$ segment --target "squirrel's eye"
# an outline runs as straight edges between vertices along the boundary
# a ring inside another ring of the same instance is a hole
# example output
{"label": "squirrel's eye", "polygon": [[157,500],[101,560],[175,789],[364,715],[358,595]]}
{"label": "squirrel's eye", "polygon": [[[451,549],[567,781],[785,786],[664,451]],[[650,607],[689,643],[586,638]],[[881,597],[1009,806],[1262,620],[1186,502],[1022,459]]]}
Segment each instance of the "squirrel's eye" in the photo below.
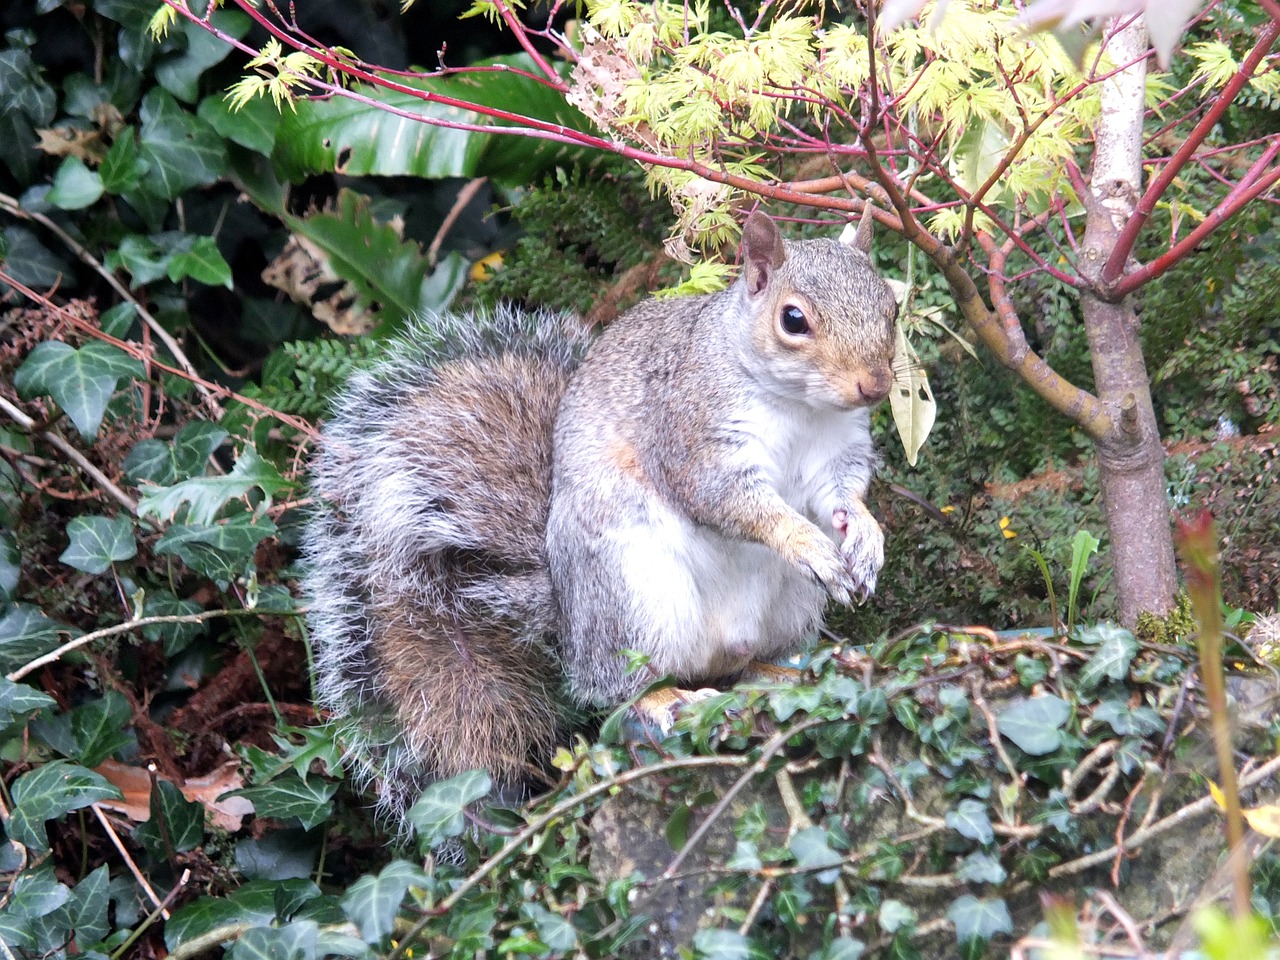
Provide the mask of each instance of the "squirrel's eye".
{"label": "squirrel's eye", "polygon": [[780,317],[780,325],[783,332],[791,336],[801,336],[811,332],[809,322],[801,309],[792,304],[783,308]]}

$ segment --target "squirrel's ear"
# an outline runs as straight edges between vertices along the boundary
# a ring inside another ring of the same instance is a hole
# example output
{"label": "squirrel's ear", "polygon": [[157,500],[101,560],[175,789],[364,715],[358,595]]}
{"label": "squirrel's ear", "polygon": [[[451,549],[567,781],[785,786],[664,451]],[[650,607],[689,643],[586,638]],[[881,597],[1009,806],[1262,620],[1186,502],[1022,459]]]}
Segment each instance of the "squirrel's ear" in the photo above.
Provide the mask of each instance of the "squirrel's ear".
{"label": "squirrel's ear", "polygon": [[753,296],[761,292],[767,284],[774,270],[784,262],[785,253],[781,236],[776,224],[765,214],[757,210],[752,213],[744,224],[740,252],[748,293]]}
{"label": "squirrel's ear", "polygon": [[840,236],[841,242],[850,245],[855,249],[869,255],[871,250],[874,221],[871,201],[865,201],[863,212],[856,230],[849,225],[845,227]]}

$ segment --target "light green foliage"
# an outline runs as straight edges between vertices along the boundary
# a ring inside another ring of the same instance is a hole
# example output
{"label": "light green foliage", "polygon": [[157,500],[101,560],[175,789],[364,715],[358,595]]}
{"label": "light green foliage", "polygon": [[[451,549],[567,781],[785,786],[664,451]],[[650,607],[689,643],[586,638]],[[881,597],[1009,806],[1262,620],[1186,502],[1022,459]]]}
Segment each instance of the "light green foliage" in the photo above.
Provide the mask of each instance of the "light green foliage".
{"label": "light green foliage", "polygon": [[[755,146],[770,135],[819,117],[835,143],[852,145],[857,137],[858,90],[871,76],[864,26],[837,22],[833,13],[813,17],[779,10],[747,35],[711,22],[709,4],[609,0],[591,5],[589,21],[599,37],[589,36],[582,63],[575,72],[573,99],[598,125],[646,149],[695,159],[758,180],[771,177]],[[939,24],[902,27],[885,37],[876,78],[884,101],[897,98],[900,115],[913,114],[943,137],[944,158],[968,189],[975,189],[1009,150],[1018,156],[987,201],[1031,203],[1065,192],[1064,163],[1088,137],[1098,110],[1097,86],[1081,85],[1081,76],[1058,44],[1044,37],[1025,36],[1012,26],[1017,10],[966,0],[953,0]],[[719,214],[736,194],[726,186],[711,184],[686,172],[653,167],[649,180],[669,193],[681,217],[680,225],[699,246],[723,242],[727,228]],[[933,223],[945,233],[959,228],[956,210],[942,210]]]}

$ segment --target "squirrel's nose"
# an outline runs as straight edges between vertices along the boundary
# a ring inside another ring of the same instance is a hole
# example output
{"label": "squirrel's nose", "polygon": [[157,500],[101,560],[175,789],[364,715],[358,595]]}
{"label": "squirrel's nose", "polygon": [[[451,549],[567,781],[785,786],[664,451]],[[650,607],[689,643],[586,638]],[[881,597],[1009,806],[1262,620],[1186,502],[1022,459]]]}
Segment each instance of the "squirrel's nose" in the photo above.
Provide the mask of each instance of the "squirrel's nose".
{"label": "squirrel's nose", "polygon": [[889,393],[892,381],[892,375],[890,371],[879,371],[865,374],[858,378],[858,389],[863,398],[870,404],[878,403],[884,399]]}

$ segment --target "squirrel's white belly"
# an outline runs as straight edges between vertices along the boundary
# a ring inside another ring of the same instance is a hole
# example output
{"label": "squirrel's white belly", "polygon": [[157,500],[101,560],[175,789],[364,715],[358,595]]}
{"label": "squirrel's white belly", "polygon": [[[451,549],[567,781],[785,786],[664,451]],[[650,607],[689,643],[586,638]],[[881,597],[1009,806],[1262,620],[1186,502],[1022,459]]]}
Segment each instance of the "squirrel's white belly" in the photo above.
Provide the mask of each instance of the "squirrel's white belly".
{"label": "squirrel's white belly", "polygon": [[649,657],[652,668],[682,680],[699,680],[731,674],[744,669],[752,660],[773,658],[795,651],[813,632],[826,605],[825,592],[806,575],[760,544],[730,539],[666,510],[651,509],[642,523],[614,530],[609,538],[617,552],[633,605],[633,620],[640,628],[631,640]]}

